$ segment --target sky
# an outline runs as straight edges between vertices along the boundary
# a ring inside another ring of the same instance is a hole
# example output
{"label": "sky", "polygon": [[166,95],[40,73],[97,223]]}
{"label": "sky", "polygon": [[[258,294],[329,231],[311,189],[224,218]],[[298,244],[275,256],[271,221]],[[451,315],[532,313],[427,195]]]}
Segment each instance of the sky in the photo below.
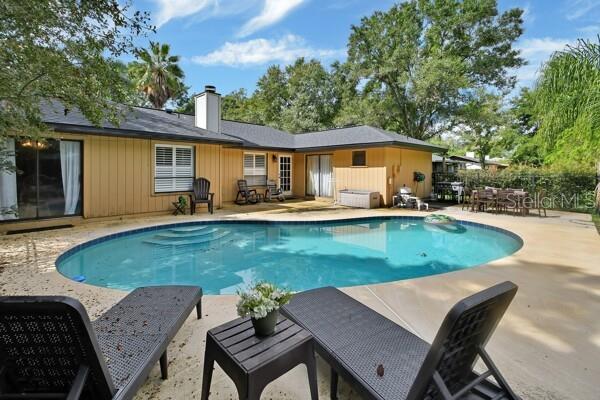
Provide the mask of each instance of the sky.
{"label": "sky", "polygon": [[[258,79],[271,64],[291,64],[297,57],[316,58],[329,66],[334,60],[345,60],[347,41],[353,25],[358,25],[362,17],[368,16],[377,10],[388,10],[396,1],[388,0],[133,0],[134,9],[149,11],[157,31],[138,41],[137,45],[146,47],[149,40],[170,44],[172,54],[181,56],[181,66],[185,73],[185,81],[193,93],[201,92],[206,84],[215,85],[220,93],[226,94],[241,87],[252,93]],[[540,66],[552,52],[559,50],[581,38],[593,39],[600,33],[600,0],[533,0],[529,1],[499,0],[500,12],[517,6],[524,10],[524,33],[516,45],[529,64],[514,72],[518,79],[518,86],[529,86],[533,84]]]}

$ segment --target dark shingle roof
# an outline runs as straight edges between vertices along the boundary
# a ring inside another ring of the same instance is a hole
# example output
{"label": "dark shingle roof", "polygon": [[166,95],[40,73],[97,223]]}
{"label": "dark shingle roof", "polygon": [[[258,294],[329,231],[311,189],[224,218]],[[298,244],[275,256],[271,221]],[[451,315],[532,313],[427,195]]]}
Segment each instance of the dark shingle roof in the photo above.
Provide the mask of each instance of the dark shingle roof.
{"label": "dark shingle roof", "polygon": [[195,127],[193,116],[181,114],[170,114],[162,110],[139,107],[130,107],[118,104],[119,111],[123,113],[124,118],[118,127],[106,121],[102,123],[100,127],[95,126],[89,121],[84,116],[78,109],[70,109],[65,116],[65,107],[59,101],[48,101],[41,104],[42,119],[55,129],[64,132],[89,133],[119,136],[156,137],[200,141],[207,141],[240,144],[240,140],[221,134]]}
{"label": "dark shingle roof", "polygon": [[[440,163],[444,161],[442,156],[440,156],[436,154],[432,154],[432,162],[440,162]],[[460,161],[458,160],[453,159],[452,156],[450,157],[446,157],[446,163],[460,163]]]}
{"label": "dark shingle roof", "polygon": [[432,151],[446,151],[445,148],[403,135],[366,125],[363,125],[295,135],[295,141],[296,149],[310,149],[314,148],[371,145],[395,145],[425,149]]}
{"label": "dark shingle roof", "polygon": [[294,140],[295,135],[271,127],[247,123],[226,120],[222,120],[222,133],[242,140],[247,147],[276,148],[295,149]]}
{"label": "dark shingle roof", "polygon": [[385,130],[365,125],[301,134],[293,134],[266,126],[227,120],[222,120],[222,134],[195,127],[194,115],[174,113],[168,113],[163,110],[139,107],[118,106],[125,116],[119,126],[115,126],[105,121],[99,128],[90,123],[78,109],[70,110],[65,116],[65,110],[59,101],[48,101],[41,105],[43,120],[57,130],[64,132],[85,133],[120,136],[151,137],[182,140],[209,141],[254,148],[265,148],[295,150],[306,150],[323,148],[352,147],[382,145],[395,145],[431,151],[446,151],[445,148]]}

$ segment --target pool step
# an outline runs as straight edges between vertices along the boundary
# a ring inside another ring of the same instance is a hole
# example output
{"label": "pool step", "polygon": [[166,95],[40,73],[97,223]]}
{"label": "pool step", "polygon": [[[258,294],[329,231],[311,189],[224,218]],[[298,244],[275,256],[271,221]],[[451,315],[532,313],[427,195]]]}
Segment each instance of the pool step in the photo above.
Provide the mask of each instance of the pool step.
{"label": "pool step", "polygon": [[209,227],[205,225],[203,226],[195,226],[187,227],[175,228],[169,229],[170,232],[177,233],[188,233],[201,231]]}
{"label": "pool step", "polygon": [[154,236],[156,238],[161,238],[167,239],[174,238],[178,239],[179,238],[184,238],[197,237],[209,235],[219,231],[218,227],[207,230],[205,229],[197,231],[180,232],[174,233],[161,233]]}
{"label": "pool step", "polygon": [[213,242],[223,238],[230,234],[230,231],[223,231],[211,236],[205,235],[201,237],[194,238],[194,237],[182,240],[156,240],[152,239],[143,241],[145,243],[154,245],[165,246],[178,246],[193,245]]}

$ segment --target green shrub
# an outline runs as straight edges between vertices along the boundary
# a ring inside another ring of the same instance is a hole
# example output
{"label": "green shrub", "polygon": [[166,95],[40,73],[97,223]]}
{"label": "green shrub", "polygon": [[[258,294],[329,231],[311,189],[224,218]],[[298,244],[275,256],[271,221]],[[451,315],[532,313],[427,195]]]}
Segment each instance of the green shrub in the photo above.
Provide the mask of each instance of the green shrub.
{"label": "green shrub", "polygon": [[463,181],[468,188],[475,188],[487,186],[502,188],[521,188],[530,193],[530,195],[536,194],[544,199],[543,205],[547,208],[586,212],[592,212],[595,207],[595,196],[594,191],[597,184],[597,173],[592,169],[567,169],[520,167],[512,167],[501,171],[475,170],[459,171],[459,179]]}

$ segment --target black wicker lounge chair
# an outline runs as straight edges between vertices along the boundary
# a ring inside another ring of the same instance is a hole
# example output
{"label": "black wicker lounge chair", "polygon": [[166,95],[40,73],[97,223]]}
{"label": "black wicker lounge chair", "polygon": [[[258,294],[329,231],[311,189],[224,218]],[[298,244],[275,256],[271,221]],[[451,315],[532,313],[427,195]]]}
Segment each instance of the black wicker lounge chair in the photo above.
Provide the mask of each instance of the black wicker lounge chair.
{"label": "black wicker lounge chair", "polygon": [[[316,350],[331,367],[331,398],[336,399],[338,375],[355,388],[365,399],[448,400],[470,400],[481,399],[512,400],[519,399],[510,388],[484,349],[486,343],[517,291],[517,286],[510,282],[504,282],[460,301],[448,313],[431,345],[403,328],[340,291],[331,287],[312,290],[297,294],[282,309],[283,314],[312,333],[316,341]],[[489,370],[479,376],[473,370],[473,366],[479,356]],[[489,382],[488,377],[493,377],[497,383]]]}
{"label": "black wicker lounge chair", "polygon": [[265,192],[265,199],[266,201],[270,201],[274,198],[276,198],[281,202],[285,201],[285,196],[281,188],[278,188],[276,183],[277,182],[271,180],[267,181],[267,188]]}
{"label": "black wicker lounge chair", "polygon": [[258,195],[256,189],[249,189],[248,185],[246,180],[238,180],[237,183],[238,187],[238,191],[236,196],[235,203],[239,205],[254,204],[258,202]]}
{"label": "black wicker lounge chair", "polygon": [[92,323],[82,304],[73,298],[58,296],[26,296],[0,297],[0,399],[131,399],[147,377],[154,366],[159,360],[163,379],[167,379],[167,347],[195,306],[201,318],[201,288],[192,286],[159,286],[136,289]]}
{"label": "black wicker lounge chair", "polygon": [[195,213],[197,204],[207,204],[209,213],[213,214],[213,203],[214,193],[210,193],[210,181],[204,178],[199,178],[194,181],[193,186],[193,192],[191,198],[191,214]]}

